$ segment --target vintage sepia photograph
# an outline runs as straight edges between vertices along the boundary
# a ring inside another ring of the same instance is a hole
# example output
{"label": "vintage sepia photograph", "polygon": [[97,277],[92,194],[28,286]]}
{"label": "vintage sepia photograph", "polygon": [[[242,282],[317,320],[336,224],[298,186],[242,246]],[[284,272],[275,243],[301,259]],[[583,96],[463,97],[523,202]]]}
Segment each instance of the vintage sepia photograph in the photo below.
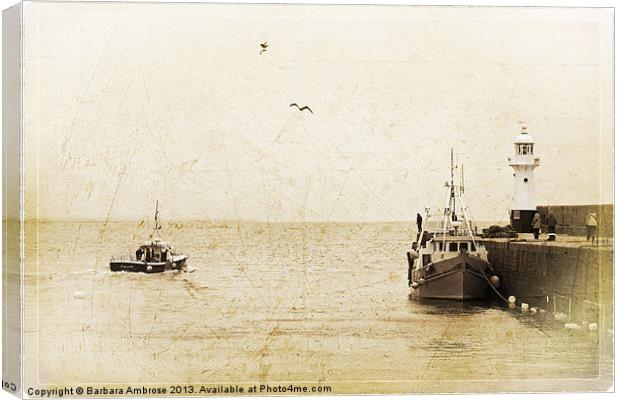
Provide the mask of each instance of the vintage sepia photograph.
{"label": "vintage sepia photograph", "polygon": [[295,396],[393,394],[568,392],[609,392],[614,390],[614,8],[572,7],[189,3],[68,1],[23,1],[3,11],[3,389],[26,398],[71,397]]}

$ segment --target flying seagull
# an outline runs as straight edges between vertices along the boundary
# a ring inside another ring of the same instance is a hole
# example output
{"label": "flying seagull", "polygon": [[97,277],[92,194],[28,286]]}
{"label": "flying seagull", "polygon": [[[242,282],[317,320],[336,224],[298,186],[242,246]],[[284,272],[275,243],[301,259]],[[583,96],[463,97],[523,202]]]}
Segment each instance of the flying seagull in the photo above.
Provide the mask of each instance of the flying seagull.
{"label": "flying seagull", "polygon": [[260,44],[261,50],[259,53],[259,55],[266,51],[267,51],[267,49],[269,45],[267,41],[265,42]]}
{"label": "flying seagull", "polygon": [[311,107],[306,106],[300,107],[297,103],[293,103],[288,106],[293,107],[297,107],[299,111],[309,110],[313,115],[313,111],[309,108]]}

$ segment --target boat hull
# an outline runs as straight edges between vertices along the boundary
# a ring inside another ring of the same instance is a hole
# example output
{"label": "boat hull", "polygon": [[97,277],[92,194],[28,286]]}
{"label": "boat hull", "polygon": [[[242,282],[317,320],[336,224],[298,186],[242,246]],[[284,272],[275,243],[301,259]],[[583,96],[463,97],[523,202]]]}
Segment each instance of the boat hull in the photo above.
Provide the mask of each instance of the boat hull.
{"label": "boat hull", "polygon": [[489,278],[493,275],[493,269],[488,262],[478,257],[465,253],[460,253],[458,256],[429,264],[426,268],[413,272],[413,282],[420,282],[422,277],[424,283],[415,288],[412,287],[412,293],[416,298],[425,299],[472,300],[485,298],[490,290]]}
{"label": "boat hull", "polygon": [[128,260],[110,260],[110,270],[114,272],[126,271],[127,272],[154,273],[160,273],[169,270],[179,270],[186,266],[185,265],[188,257],[179,257],[171,261],[161,262],[151,262]]}

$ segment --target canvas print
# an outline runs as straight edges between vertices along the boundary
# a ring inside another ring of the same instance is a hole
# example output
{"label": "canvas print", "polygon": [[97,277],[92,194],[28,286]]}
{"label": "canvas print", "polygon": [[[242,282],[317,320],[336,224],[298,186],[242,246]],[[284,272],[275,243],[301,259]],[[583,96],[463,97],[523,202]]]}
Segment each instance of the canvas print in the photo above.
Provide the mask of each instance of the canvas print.
{"label": "canvas print", "polygon": [[613,391],[613,8],[440,7],[360,5],[51,2],[25,1],[3,12],[3,127],[4,233],[3,388],[28,398],[63,397],[217,396]]}

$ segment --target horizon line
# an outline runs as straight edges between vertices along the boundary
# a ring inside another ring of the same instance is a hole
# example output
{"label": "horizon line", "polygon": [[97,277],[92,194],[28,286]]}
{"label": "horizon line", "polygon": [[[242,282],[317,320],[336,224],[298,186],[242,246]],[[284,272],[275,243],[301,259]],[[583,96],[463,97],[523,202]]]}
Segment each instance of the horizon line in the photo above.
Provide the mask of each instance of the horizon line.
{"label": "horizon line", "polygon": [[[409,223],[416,225],[416,220],[323,220],[265,220],[243,219],[236,220],[230,219],[179,219],[161,223],[165,225],[193,222],[201,222],[211,224],[259,223],[262,224],[321,224],[327,223],[348,224],[356,224],[365,223],[370,224],[393,223]],[[24,219],[23,223],[90,223],[94,224],[111,223],[139,223],[146,220],[144,218],[138,219],[117,219],[113,220],[83,219],[52,219],[47,218],[43,219]],[[497,221],[497,219],[480,219],[474,222],[474,226],[477,222],[486,223]],[[21,222],[17,219],[3,219],[3,222]],[[499,220],[499,222],[509,222],[509,218]]]}

